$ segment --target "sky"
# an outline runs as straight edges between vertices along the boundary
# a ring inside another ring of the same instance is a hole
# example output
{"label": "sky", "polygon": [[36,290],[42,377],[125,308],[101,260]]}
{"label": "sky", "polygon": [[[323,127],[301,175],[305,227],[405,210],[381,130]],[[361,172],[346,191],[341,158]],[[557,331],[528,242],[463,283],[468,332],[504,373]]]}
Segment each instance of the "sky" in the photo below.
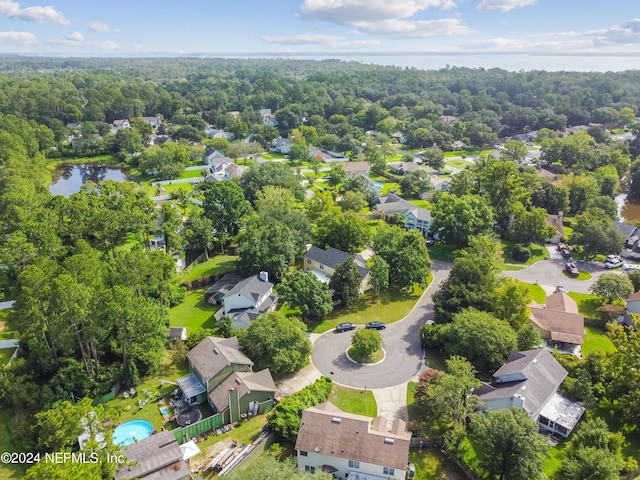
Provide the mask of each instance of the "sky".
{"label": "sky", "polygon": [[179,2],[164,0],[109,0],[62,0],[26,1],[0,0],[0,54],[16,54],[58,56],[179,56],[331,58],[419,68],[441,68],[445,65],[492,68],[596,71],[640,69],[640,2],[636,0],[597,1],[593,0],[186,0]]}

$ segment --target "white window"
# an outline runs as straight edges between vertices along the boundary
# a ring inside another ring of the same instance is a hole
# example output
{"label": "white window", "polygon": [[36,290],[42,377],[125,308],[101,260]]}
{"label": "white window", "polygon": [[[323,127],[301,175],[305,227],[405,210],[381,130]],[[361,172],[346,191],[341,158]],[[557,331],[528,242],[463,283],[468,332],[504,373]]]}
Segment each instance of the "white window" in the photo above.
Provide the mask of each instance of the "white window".
{"label": "white window", "polygon": [[359,469],[359,461],[351,460],[349,460],[349,468],[352,468]]}
{"label": "white window", "polygon": [[392,477],[395,473],[394,468],[388,467],[383,467],[383,474],[386,475],[392,475]]}

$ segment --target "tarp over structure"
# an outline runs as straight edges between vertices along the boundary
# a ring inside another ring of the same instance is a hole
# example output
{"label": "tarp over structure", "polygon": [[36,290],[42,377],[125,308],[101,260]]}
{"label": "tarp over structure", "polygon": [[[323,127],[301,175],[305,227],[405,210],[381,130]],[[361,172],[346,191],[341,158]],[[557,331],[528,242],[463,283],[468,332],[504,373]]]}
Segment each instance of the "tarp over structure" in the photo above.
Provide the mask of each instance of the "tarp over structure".
{"label": "tarp over structure", "polygon": [[183,453],[183,460],[188,460],[193,457],[201,453],[201,451],[198,447],[194,441],[189,441],[179,446]]}

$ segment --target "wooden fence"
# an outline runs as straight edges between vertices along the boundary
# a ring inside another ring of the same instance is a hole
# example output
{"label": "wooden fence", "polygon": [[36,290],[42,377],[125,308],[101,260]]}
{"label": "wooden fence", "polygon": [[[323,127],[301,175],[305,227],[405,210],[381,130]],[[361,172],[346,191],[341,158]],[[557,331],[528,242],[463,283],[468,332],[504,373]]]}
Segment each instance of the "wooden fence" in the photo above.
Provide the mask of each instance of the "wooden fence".
{"label": "wooden fence", "polygon": [[113,391],[101,397],[97,398],[93,400],[92,405],[96,406],[97,405],[102,404],[114,399],[116,395],[117,394]]}
{"label": "wooden fence", "polygon": [[218,413],[210,417],[208,417],[198,422],[188,426],[171,430],[171,432],[174,436],[179,444],[181,444],[199,435],[203,435],[220,427],[224,424],[224,419],[222,414]]}

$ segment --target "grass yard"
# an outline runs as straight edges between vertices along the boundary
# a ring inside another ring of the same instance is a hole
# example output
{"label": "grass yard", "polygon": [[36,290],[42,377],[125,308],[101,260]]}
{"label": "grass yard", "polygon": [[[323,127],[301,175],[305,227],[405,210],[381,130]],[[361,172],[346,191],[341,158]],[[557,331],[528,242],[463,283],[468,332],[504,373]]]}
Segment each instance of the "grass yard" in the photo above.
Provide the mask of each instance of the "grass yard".
{"label": "grass yard", "polygon": [[537,262],[549,258],[549,253],[545,246],[535,245],[532,244],[530,248],[531,250],[531,257],[525,262],[517,260],[513,257],[513,248],[515,247],[515,243],[508,241],[503,241],[502,246],[504,251],[504,255],[505,263],[519,265],[532,265]]}
{"label": "grass yard", "polygon": [[237,263],[238,257],[231,255],[217,255],[215,256],[210,256],[209,260],[207,261],[196,264],[192,269],[187,272],[183,273],[183,281],[192,281],[201,278],[216,275],[223,274],[237,269]]}
{"label": "grass yard", "polygon": [[399,183],[391,182],[389,183],[385,183],[382,185],[381,192],[382,195],[388,194],[390,190],[396,190],[394,191],[400,192],[400,187]]}
{"label": "grass yard", "polygon": [[414,419],[418,417],[418,413],[413,405],[414,401],[414,396],[417,383],[410,380],[407,385],[407,395],[406,400],[408,412],[408,418],[409,422]]}
{"label": "grass yard", "polygon": [[626,425],[619,414],[619,407],[616,402],[612,403],[604,398],[596,409],[587,411],[587,418],[598,417],[604,419],[608,426],[610,431],[615,432],[620,432],[625,436],[626,444],[623,449],[624,456],[631,456],[640,462],[640,430],[637,425]]}
{"label": "grass yard", "polygon": [[543,472],[548,478],[554,478],[555,473],[558,471],[561,466],[562,462],[563,452],[567,442],[563,440],[564,441],[559,441],[557,445],[550,447],[550,457],[548,457],[544,463]]}
{"label": "grass yard", "polygon": [[365,365],[370,364],[374,364],[382,360],[385,356],[384,350],[380,349],[370,355],[363,355],[356,351],[356,350],[353,346],[348,349],[347,354],[354,362]]}
{"label": "grass yard", "polygon": [[266,153],[261,155],[259,155],[263,158],[268,160],[285,159],[286,159],[286,155],[282,154],[272,153]]}
{"label": "grass yard", "polygon": [[416,199],[409,200],[410,203],[418,207],[426,209],[430,209],[433,207],[432,203],[427,200],[417,199]]}
{"label": "grass yard", "polygon": [[[160,413],[158,401],[155,397],[155,393],[163,393],[170,394],[177,386],[165,383],[161,388],[160,381],[163,380],[174,382],[179,378],[189,374],[189,368],[186,360],[178,364],[174,363],[169,351],[165,351],[165,356],[157,373],[145,378],[140,385],[135,386],[139,397],[126,399],[120,394],[114,399],[104,404],[108,409],[112,409],[119,413],[119,417],[116,423],[123,423],[130,420],[139,419],[145,419],[152,423],[156,430],[160,431],[165,424],[164,419]],[[138,406],[138,398],[143,400],[147,397],[142,393],[144,388],[152,394],[152,399],[146,406],[141,409]]]}
{"label": "grass yard", "polygon": [[377,406],[375,398],[371,390],[361,390],[344,387],[334,384],[333,389],[328,400],[334,404],[344,412],[366,416],[373,418],[377,416]]}
{"label": "grass yard", "polygon": [[215,324],[215,320],[213,314],[221,307],[208,304],[205,302],[204,297],[205,287],[187,292],[182,303],[169,309],[169,318],[171,326],[187,327],[187,334],[199,329],[213,328]]}
{"label": "grass yard", "polygon": [[452,263],[459,254],[460,250],[455,246],[447,244],[443,242],[439,242],[429,247],[428,248],[430,258],[441,261]]}
{"label": "grass yard", "polygon": [[454,462],[444,455],[436,448],[430,448],[421,450],[412,448],[409,453],[409,461],[413,463],[416,469],[415,480],[462,480],[466,478],[463,473]]}
{"label": "grass yard", "polygon": [[202,177],[202,170],[206,170],[206,169],[205,165],[201,170],[184,170],[179,178],[195,178]]}
{"label": "grass yard", "polygon": [[583,280],[581,281],[587,280],[591,280],[592,276],[589,272],[583,271],[579,271],[579,276],[575,277],[571,275],[565,270],[563,270],[562,273],[565,277],[576,280]]}
{"label": "grass yard", "polygon": [[0,349],[0,368],[2,368],[8,363],[12,356],[15,351],[15,348],[2,348],[4,349]]}
{"label": "grass yard", "polygon": [[518,265],[505,264],[503,270],[506,271],[515,271],[524,270],[526,267]]}
{"label": "grass yard", "polygon": [[586,318],[597,319],[599,318],[597,310],[603,304],[602,300],[599,296],[574,292],[569,292],[568,295],[575,300],[578,306],[579,312],[585,316]]}
{"label": "grass yard", "polygon": [[378,297],[371,291],[361,295],[355,303],[346,308],[339,308],[335,310],[320,324],[311,324],[308,328],[314,333],[323,333],[335,327],[338,323],[347,322],[358,324],[365,324],[372,321],[379,321],[387,323],[393,323],[405,317],[415,305],[423,292],[420,287],[415,287],[411,294],[394,289],[381,291]]}
{"label": "grass yard", "polygon": [[584,338],[584,343],[582,347],[582,351],[583,355],[586,355],[593,351],[610,352],[616,351],[614,345],[606,334],[605,330],[601,328],[585,326],[586,334]]}
{"label": "grass yard", "polygon": [[532,299],[539,304],[546,304],[546,293],[540,285],[536,284],[527,284],[529,289],[530,294]]}
{"label": "grass yard", "polygon": [[[3,409],[0,412],[0,452],[20,452],[20,449],[16,447],[12,441],[12,432],[11,434],[14,414],[13,410]],[[4,480],[15,479],[19,479],[24,477],[26,469],[22,464],[14,464],[1,462],[0,465],[0,479]]]}
{"label": "grass yard", "polygon": [[469,166],[473,165],[473,163],[469,161],[461,159],[452,159],[454,160],[449,160],[445,161],[445,164],[452,167],[462,170],[464,170]]}

